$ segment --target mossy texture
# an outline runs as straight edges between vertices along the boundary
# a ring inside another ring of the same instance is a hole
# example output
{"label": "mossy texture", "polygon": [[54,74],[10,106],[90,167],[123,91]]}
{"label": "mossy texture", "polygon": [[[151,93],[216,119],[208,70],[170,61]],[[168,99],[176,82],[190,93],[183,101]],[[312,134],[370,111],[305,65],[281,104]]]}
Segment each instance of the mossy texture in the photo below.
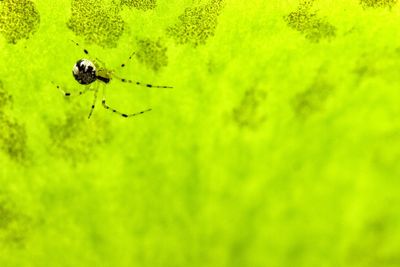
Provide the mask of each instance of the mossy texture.
{"label": "mossy texture", "polygon": [[317,42],[321,39],[326,38],[330,38],[335,37],[336,33],[336,27],[332,25],[324,19],[319,17],[316,12],[311,9],[315,0],[301,2],[297,10],[290,13],[285,17],[285,21],[287,22],[288,26],[304,34],[306,38],[312,41]]}
{"label": "mossy texture", "polygon": [[360,2],[363,6],[368,7],[392,7],[399,1],[395,0],[360,0]]}
{"label": "mossy texture", "polygon": [[121,4],[127,6],[131,8],[136,8],[136,9],[144,11],[149,10],[156,8],[157,2],[156,0],[121,0]]}
{"label": "mossy texture", "polygon": [[76,35],[82,38],[89,43],[93,43],[105,47],[115,47],[124,30],[125,24],[123,20],[119,14],[120,8],[116,3],[105,0],[73,0],[71,3],[71,17],[68,22],[67,25]]}
{"label": "mossy texture", "polygon": [[196,5],[189,7],[184,10],[183,14],[179,16],[179,22],[172,26],[167,28],[167,32],[169,36],[173,37],[177,43],[182,44],[190,44],[196,47],[198,45],[206,43],[207,39],[214,35],[217,25],[218,21],[218,17],[222,9],[224,4],[224,0],[211,0],[204,4]]}
{"label": "mossy texture", "polygon": [[40,17],[39,12],[36,7],[35,3],[29,0],[2,0],[0,3],[0,34],[2,34],[9,43],[15,43],[22,39],[28,39],[37,29],[40,22]]}
{"label": "mossy texture", "polygon": [[136,56],[139,62],[143,64],[149,68],[155,71],[155,72],[168,65],[167,47],[163,44],[161,40],[154,41],[150,39],[141,39],[137,41],[137,46]]}

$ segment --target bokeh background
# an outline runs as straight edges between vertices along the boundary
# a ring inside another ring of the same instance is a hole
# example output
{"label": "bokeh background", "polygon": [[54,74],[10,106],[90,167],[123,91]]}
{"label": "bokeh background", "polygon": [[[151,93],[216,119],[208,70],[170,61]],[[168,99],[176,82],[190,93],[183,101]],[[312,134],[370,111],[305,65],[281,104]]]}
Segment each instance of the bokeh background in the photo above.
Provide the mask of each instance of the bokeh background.
{"label": "bokeh background", "polygon": [[[395,0],[340,0],[336,1],[260,0],[112,0],[0,0],[0,266],[131,266],[150,267],[207,266],[254,267],[369,266],[373,267],[400,266],[400,122],[400,4]],[[162,85],[172,85],[173,89],[150,89],[113,81],[105,87],[108,104],[125,112],[134,112],[151,107],[153,111],[127,120],[106,110],[98,102],[91,120],[87,118],[93,98],[93,92],[66,99],[56,88],[56,84],[73,93],[84,89],[72,78],[71,69],[77,60],[86,57],[82,48],[89,50],[90,60],[97,57],[122,77]],[[74,45],[70,39],[80,43],[82,49]],[[123,62],[128,63],[124,69],[117,67]],[[132,60],[126,61],[135,50]]]}

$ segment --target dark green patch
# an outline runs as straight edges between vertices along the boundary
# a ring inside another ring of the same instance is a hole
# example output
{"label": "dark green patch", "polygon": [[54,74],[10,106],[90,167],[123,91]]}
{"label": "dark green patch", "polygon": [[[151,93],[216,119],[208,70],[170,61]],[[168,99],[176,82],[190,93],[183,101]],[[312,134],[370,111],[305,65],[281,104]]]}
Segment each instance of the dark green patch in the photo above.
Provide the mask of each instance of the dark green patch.
{"label": "dark green patch", "polygon": [[25,126],[17,122],[13,119],[7,118],[4,114],[0,114],[0,130],[1,128],[0,137],[0,149],[6,153],[11,159],[18,161],[22,163],[26,159],[27,153],[27,135]]}
{"label": "dark green patch", "polygon": [[360,266],[364,267],[375,266],[400,266],[400,256],[398,252],[397,246],[387,246],[387,244],[396,244],[399,240],[399,238],[392,234],[398,230],[398,222],[396,214],[380,214],[366,222],[358,232],[356,237],[353,241],[349,248],[349,251],[347,256],[348,266]]}
{"label": "dark green patch", "polygon": [[26,131],[25,126],[19,123],[14,119],[6,115],[6,107],[12,104],[12,97],[4,88],[1,82],[0,83],[0,142],[0,149],[4,152],[11,158],[17,161],[22,162],[26,159],[27,149],[27,135]]}
{"label": "dark green patch", "polygon": [[64,157],[65,159],[69,160],[73,163],[84,160],[84,161],[89,160],[91,156],[96,155],[97,147],[105,142],[109,139],[109,133],[107,123],[98,119],[93,117],[90,119],[87,118],[87,114],[88,110],[83,107],[78,108],[74,108],[68,111],[64,119],[58,119],[48,124],[50,137],[53,145],[53,154]]}
{"label": "dark green patch", "polygon": [[374,8],[381,7],[387,7],[392,8],[397,2],[397,0],[360,0],[360,4],[364,7],[370,7]]}
{"label": "dark green patch", "polygon": [[400,129],[395,131],[389,132],[384,134],[379,138],[374,146],[374,153],[373,162],[381,171],[394,174],[390,176],[396,177],[400,175],[400,171],[398,167],[398,163],[400,160]]}
{"label": "dark green patch", "polygon": [[240,126],[238,127],[257,129],[266,119],[266,115],[262,111],[262,105],[265,100],[267,96],[266,91],[258,90],[253,88],[246,91],[244,96],[240,103],[233,111],[233,118],[235,122]]}
{"label": "dark green patch", "polygon": [[371,65],[364,56],[358,60],[357,64],[354,69],[353,71],[356,76],[358,81],[360,81],[366,77],[370,77],[376,74],[376,72]]}
{"label": "dark green patch", "polygon": [[8,105],[12,102],[12,96],[5,90],[2,82],[0,80],[0,112]]}
{"label": "dark green patch", "polygon": [[27,216],[18,211],[14,204],[7,200],[2,197],[0,200],[0,244],[11,245],[23,246],[25,242],[29,228],[30,230],[31,219]]}
{"label": "dark green patch", "polygon": [[120,10],[119,6],[113,2],[109,3],[104,0],[103,1],[97,0],[72,0],[71,5],[71,17],[67,24],[67,25],[75,34],[84,38],[87,43],[94,43],[103,47],[116,47],[118,41],[124,30],[125,24],[120,15],[119,14]]}
{"label": "dark green patch", "polygon": [[155,9],[157,5],[157,1],[155,0],[122,0],[121,3],[121,5],[123,5],[127,6],[131,8],[135,8],[139,10],[145,11],[153,9]]}
{"label": "dark green patch", "polygon": [[394,77],[397,77],[398,73],[398,63],[400,59],[400,49],[398,48],[394,49],[388,47],[368,53],[364,53],[356,62],[353,72],[355,76],[358,83],[366,79],[375,77],[379,77],[387,80],[392,81]]}
{"label": "dark green patch", "polygon": [[212,0],[208,3],[200,6],[187,8],[185,9],[183,14],[179,16],[179,22],[173,26],[167,28],[167,35],[173,37],[178,44],[190,44],[195,47],[201,44],[205,44],[208,38],[214,36],[219,16],[223,7],[224,1],[222,0]]}
{"label": "dark green patch", "polygon": [[167,47],[162,44],[160,40],[154,41],[150,39],[142,39],[137,41],[138,47],[136,54],[136,56],[139,62],[145,65],[151,69],[155,71],[159,71],[163,67],[168,66]]}
{"label": "dark green patch", "polygon": [[301,117],[305,118],[314,113],[322,110],[325,102],[331,94],[333,90],[333,86],[324,79],[316,79],[314,82],[307,90],[296,95],[293,100],[293,107],[296,114]]}
{"label": "dark green patch", "polygon": [[303,1],[299,6],[297,10],[288,14],[284,19],[289,27],[304,34],[306,38],[313,42],[318,42],[322,39],[328,39],[332,38],[336,36],[336,28],[324,19],[318,17],[315,11],[312,11],[312,6],[314,1]]}
{"label": "dark green patch", "polygon": [[32,1],[26,0],[2,0],[0,3],[0,32],[6,39],[8,43],[13,43],[14,45],[18,41],[22,39],[28,39],[30,35],[34,33],[37,29],[40,21],[40,17],[35,5]]}

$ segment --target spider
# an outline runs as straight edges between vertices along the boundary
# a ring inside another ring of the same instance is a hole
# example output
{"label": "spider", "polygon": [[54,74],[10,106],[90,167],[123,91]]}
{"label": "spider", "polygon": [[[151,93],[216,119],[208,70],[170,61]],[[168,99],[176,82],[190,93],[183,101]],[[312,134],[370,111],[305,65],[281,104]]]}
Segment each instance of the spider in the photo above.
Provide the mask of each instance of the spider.
{"label": "spider", "polygon": [[[149,88],[174,88],[170,86],[161,86],[138,82],[123,78],[117,76],[114,72],[114,70],[110,70],[105,67],[103,62],[96,58],[96,60],[82,59],[78,60],[73,67],[72,73],[76,81],[80,84],[85,86],[84,90],[78,92],[76,95],[81,95],[89,91],[94,91],[94,99],[89,113],[88,118],[90,118],[92,114],[96,104],[99,87],[99,83],[102,83],[104,85],[109,84],[113,77],[124,83],[131,83]],[[139,115],[152,110],[151,108],[134,113],[129,114],[121,112],[111,107],[106,104],[105,93],[105,86],[103,88],[102,106],[106,109],[111,111],[125,118],[134,116]],[[67,97],[73,95],[69,92],[65,91],[58,85],[55,86]],[[83,52],[87,55],[90,55],[87,49],[83,48]],[[80,47],[79,43],[71,40],[76,46]],[[97,85],[93,87],[90,86],[98,81]],[[135,53],[132,53],[128,60],[130,60]],[[125,63],[120,65],[121,68],[125,67]]]}

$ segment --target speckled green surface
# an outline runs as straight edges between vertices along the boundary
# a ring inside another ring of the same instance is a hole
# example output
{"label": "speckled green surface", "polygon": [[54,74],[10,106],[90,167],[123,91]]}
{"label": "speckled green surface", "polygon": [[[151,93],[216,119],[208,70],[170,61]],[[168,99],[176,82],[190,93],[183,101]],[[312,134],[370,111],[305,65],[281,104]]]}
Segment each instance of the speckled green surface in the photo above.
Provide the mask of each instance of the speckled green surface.
{"label": "speckled green surface", "polygon": [[[171,266],[305,267],[320,266],[400,267],[400,122],[400,22],[400,3],[394,0],[241,1],[237,0],[131,1],[123,0],[81,1],[58,1],[0,0],[0,201],[0,266],[109,266],[166,267]],[[83,89],[71,76],[72,65],[85,54],[71,40],[75,40],[90,52],[91,59],[97,57],[122,77],[155,84],[175,86],[172,90],[148,89],[112,80],[106,87],[108,103],[125,112],[134,112],[151,107],[153,111],[127,120],[106,110],[98,103],[91,119],[86,119],[93,99],[93,92],[67,99],[56,89],[52,81],[68,91],[77,92]],[[132,61],[126,59],[135,51]],[[126,68],[117,67],[124,62]]]}

